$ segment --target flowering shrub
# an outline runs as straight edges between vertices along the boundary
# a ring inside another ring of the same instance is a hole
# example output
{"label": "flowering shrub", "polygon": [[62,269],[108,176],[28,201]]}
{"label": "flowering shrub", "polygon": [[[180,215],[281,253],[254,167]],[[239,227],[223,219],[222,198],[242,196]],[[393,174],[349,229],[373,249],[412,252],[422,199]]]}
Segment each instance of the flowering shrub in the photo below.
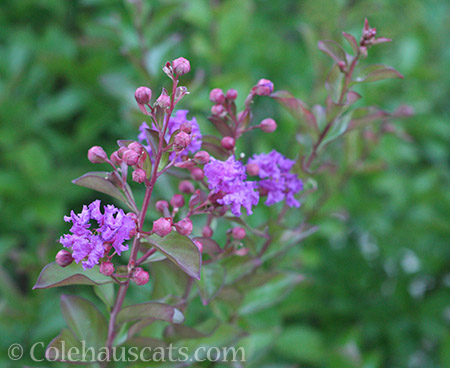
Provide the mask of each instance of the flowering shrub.
{"label": "flowering shrub", "polygon": [[[132,343],[144,328],[158,321],[169,323],[162,332],[146,335],[164,346],[165,342],[210,336],[222,324],[236,326],[235,320],[250,308],[241,292],[276,282],[279,299],[304,278],[297,271],[279,270],[275,261],[277,255],[298,244],[317,230],[317,226],[301,216],[301,203],[308,200],[310,194],[318,190],[315,179],[318,174],[336,169],[338,163],[329,159],[328,146],[358,128],[370,138],[365,128],[380,118],[386,123],[390,118],[408,115],[408,111],[401,109],[392,114],[374,107],[352,107],[362,97],[351,88],[356,84],[403,76],[392,68],[381,65],[372,65],[358,70],[359,61],[367,56],[370,46],[391,40],[376,37],[376,31],[366,20],[359,43],[351,34],[343,33],[354,54],[348,54],[341,45],[332,41],[319,41],[319,48],[333,59],[333,66],[326,83],[329,94],[324,105],[316,105],[311,109],[287,91],[277,91],[269,79],[261,79],[250,90],[241,109],[236,101],[238,96],[236,90],[213,89],[209,96],[212,103],[210,121],[217,129],[219,137],[202,134],[202,127],[188,111],[177,109],[178,103],[188,95],[188,89],[180,84],[183,76],[191,70],[190,62],[181,56],[162,67],[172,83],[169,91],[163,88],[161,94],[153,101],[154,92],[149,87],[138,87],[135,97],[143,122],[133,140],[118,140],[118,149],[109,155],[98,145],[87,151],[90,162],[107,166],[109,171],[90,172],[75,180],[75,184],[108,194],[123,203],[123,210],[109,204],[102,207],[99,199],[83,207],[79,215],[73,211],[63,220],[73,223],[69,233],[62,236],[59,241],[64,248],[56,254],[56,262],[46,266],[38,278],[35,289],[77,284],[93,285],[98,296],[105,302],[109,314],[106,318],[91,302],[79,297],[64,297],[62,307],[71,330],[65,330],[48,345],[47,354],[82,341],[95,348],[106,347],[105,364],[112,359],[108,354],[113,347]],[[246,133],[251,134],[256,128],[268,134],[277,130],[277,122],[269,117],[258,123],[253,122],[252,102],[257,98],[271,98],[276,100],[305,126],[305,143],[298,158],[287,158],[280,151],[257,152],[248,158],[237,151],[236,143]],[[190,303],[195,303],[199,297],[205,309],[216,298],[236,312],[222,312],[213,322],[213,327],[203,325],[210,321],[197,321],[194,327],[182,326]],[[281,202],[276,222],[270,221],[256,228],[251,226],[246,216],[251,216],[257,206],[271,206]],[[170,198],[154,198],[154,190],[164,176],[174,176],[178,182],[178,192]],[[147,301],[136,305],[125,301],[132,283],[139,287],[151,283],[152,294],[145,293]],[[144,192],[142,204],[138,203],[130,182],[138,183]],[[215,239],[214,230],[226,230],[226,240],[223,245]],[[230,343],[243,337],[238,328],[227,333]],[[87,325],[96,330],[91,334],[83,334],[73,326]],[[271,297],[257,301],[262,308],[278,301]],[[161,214],[156,219],[146,215],[152,205]],[[363,154],[359,163],[365,164]]]}

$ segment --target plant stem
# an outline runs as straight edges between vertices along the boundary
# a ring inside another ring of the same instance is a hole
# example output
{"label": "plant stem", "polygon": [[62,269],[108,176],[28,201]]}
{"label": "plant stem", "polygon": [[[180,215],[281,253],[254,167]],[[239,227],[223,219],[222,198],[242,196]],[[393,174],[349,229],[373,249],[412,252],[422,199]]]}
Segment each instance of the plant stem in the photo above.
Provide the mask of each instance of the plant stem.
{"label": "plant stem", "polygon": [[134,239],[128,264],[128,278],[119,288],[115,303],[110,315],[108,330],[108,335],[106,344],[109,351],[111,351],[116,333],[116,320],[124,302],[129,285],[132,272],[136,265],[136,260],[139,249],[140,241],[140,233],[143,227],[146,215],[154,187],[158,177],[158,169],[163,153],[163,144],[165,139],[165,135],[168,127],[169,120],[175,106],[174,97],[176,91],[177,79],[175,78],[173,82],[171,101],[171,107],[165,117],[164,126],[163,130],[160,134],[158,148],[156,155],[151,179],[146,188],[145,194],[141,210],[139,214],[137,228],[138,226],[137,233]]}

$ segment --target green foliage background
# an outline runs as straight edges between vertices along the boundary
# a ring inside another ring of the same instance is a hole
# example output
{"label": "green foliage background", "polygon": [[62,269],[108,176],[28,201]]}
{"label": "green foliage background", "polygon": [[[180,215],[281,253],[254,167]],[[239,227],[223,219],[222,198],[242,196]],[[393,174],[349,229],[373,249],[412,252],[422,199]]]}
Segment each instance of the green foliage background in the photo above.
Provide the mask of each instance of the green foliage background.
{"label": "green foliage background", "polygon": [[[409,143],[392,136],[384,137],[372,157],[389,163],[383,170],[355,176],[331,198],[324,210],[313,219],[322,229],[286,256],[298,260],[298,269],[310,280],[295,287],[282,303],[254,313],[245,327],[249,334],[245,341],[249,354],[248,367],[427,367],[450,367],[450,262],[449,121],[448,100],[449,93],[448,6],[444,0],[307,0],[301,1],[237,0],[146,1],[144,8],[151,12],[151,20],[140,25],[143,37],[139,39],[132,21],[137,18],[132,2],[115,0],[3,0],[0,5],[0,310],[0,366],[15,367],[6,354],[8,346],[15,341],[30,347],[35,341],[49,342],[64,325],[59,309],[60,290],[31,291],[41,267],[53,259],[59,247],[56,239],[67,230],[61,216],[98,197],[93,192],[71,185],[70,180],[94,169],[85,157],[88,147],[99,144],[112,153],[117,139],[134,137],[137,124],[133,95],[135,87],[146,84],[156,92],[168,82],[160,69],[164,62],[182,55],[190,60],[194,71],[185,80],[192,94],[182,102],[198,119],[204,131],[213,131],[207,120],[209,90],[215,87],[236,88],[242,97],[259,78],[270,78],[278,89],[286,89],[309,104],[322,102],[325,95],[323,84],[331,61],[316,48],[318,39],[342,40],[341,30],[358,36],[366,16],[382,36],[393,38],[394,42],[370,50],[370,61],[393,65],[406,79],[376,83],[358,89],[365,101],[391,111],[401,104],[413,105],[416,113],[412,118],[394,123],[413,138]],[[273,103],[258,102],[256,120],[270,115],[277,119],[280,128],[272,135],[256,133],[241,148],[248,153],[277,149],[293,157],[299,149],[295,145],[286,147],[286,138],[298,131],[297,122]],[[89,293],[82,287],[63,290],[67,293]],[[270,211],[260,211],[259,216],[270,216]],[[29,366],[42,366],[25,359]]]}

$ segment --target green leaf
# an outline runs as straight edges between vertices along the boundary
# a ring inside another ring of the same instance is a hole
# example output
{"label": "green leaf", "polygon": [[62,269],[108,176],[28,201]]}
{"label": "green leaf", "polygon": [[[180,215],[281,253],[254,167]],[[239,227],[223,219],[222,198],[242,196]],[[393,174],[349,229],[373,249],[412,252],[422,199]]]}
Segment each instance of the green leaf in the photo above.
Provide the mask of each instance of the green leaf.
{"label": "green leaf", "polygon": [[113,307],[115,300],[115,295],[114,284],[110,283],[106,284],[100,285],[95,285],[94,287],[94,291],[97,296],[104,302],[108,309],[109,310]]}
{"label": "green leaf", "polygon": [[339,101],[343,86],[344,78],[344,74],[342,73],[337,65],[334,65],[329,74],[325,83],[327,91],[328,91],[333,101],[337,103]]}
{"label": "green leaf", "polygon": [[397,71],[392,67],[380,64],[374,64],[362,69],[359,75],[352,83],[360,83],[373,82],[386,79],[399,78],[403,79],[405,77]]}
{"label": "green leaf", "polygon": [[185,292],[186,287],[191,278],[173,262],[168,259],[162,261],[153,263],[150,268],[151,278],[153,281],[152,299],[157,300],[172,298],[176,298],[177,302],[181,298]]}
{"label": "green leaf", "polygon": [[201,258],[201,254],[196,246],[191,239],[176,232],[171,232],[171,233],[162,238],[157,235],[153,235],[145,239],[154,246],[185,272],[190,276],[196,279],[200,279]]}
{"label": "green leaf", "polygon": [[172,323],[178,324],[184,322],[184,316],[181,311],[167,304],[160,303],[156,302],[146,302],[148,303],[143,303],[129,306],[122,309],[119,313],[117,317],[117,323],[120,324],[127,322],[152,318],[153,319],[166,321]]}
{"label": "green leaf", "polygon": [[220,291],[224,284],[225,280],[225,268],[220,265],[216,263],[212,263],[202,267],[200,280],[197,283],[199,290],[200,295],[203,305],[207,305]]}
{"label": "green leaf", "polygon": [[124,203],[128,203],[125,197],[119,188],[113,183],[111,173],[107,172],[90,172],[72,181],[72,183],[107,194],[124,202]]}
{"label": "green leaf", "polygon": [[[73,334],[69,329],[63,329],[58,336],[55,337],[49,344],[46,349],[45,356],[47,360],[52,361],[66,361],[79,362],[83,359],[81,342],[77,340]],[[90,360],[94,357],[89,356],[89,354],[86,354],[86,360]],[[71,348],[75,348],[69,353]],[[74,353],[78,352],[78,354]]]}
{"label": "green leaf", "polygon": [[33,289],[42,289],[70,285],[82,284],[85,285],[99,285],[114,282],[111,278],[100,273],[97,268],[95,268],[84,270],[80,264],[73,263],[66,267],[59,266],[56,262],[52,262],[44,267],[40,274],[36,283],[33,287]]}
{"label": "green leaf", "polygon": [[294,286],[303,280],[303,276],[296,274],[281,274],[274,277],[269,281],[259,287],[251,289],[245,294],[244,300],[240,308],[240,314],[244,315],[249,314],[268,307],[282,300]]}
{"label": "green leaf", "polygon": [[275,351],[284,356],[293,359],[299,363],[316,364],[321,367],[327,354],[321,334],[316,330],[308,326],[295,325],[285,329],[275,342]]}
{"label": "green leaf", "polygon": [[104,346],[107,336],[107,327],[108,325],[106,320],[93,303],[83,298],[70,295],[61,295],[61,307],[63,315],[70,329],[78,340],[86,342],[86,346],[90,346],[98,348]]}

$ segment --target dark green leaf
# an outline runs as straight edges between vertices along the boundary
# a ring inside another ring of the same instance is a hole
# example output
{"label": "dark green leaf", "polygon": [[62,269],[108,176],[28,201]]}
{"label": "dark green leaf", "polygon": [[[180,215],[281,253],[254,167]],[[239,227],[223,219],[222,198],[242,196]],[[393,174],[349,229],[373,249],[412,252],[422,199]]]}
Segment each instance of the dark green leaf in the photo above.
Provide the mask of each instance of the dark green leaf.
{"label": "dark green leaf", "polygon": [[61,298],[61,307],[64,318],[76,338],[80,341],[85,341],[87,346],[97,347],[98,348],[104,346],[107,336],[108,325],[106,320],[93,303],[87,300],[76,296],[62,295]]}
{"label": "dark green leaf", "polygon": [[101,192],[107,194],[124,202],[127,203],[127,201],[121,190],[116,187],[111,179],[111,176],[109,172],[90,172],[72,181],[75,184]]}
{"label": "dark green leaf", "polygon": [[119,313],[117,317],[117,323],[121,324],[126,322],[153,318],[153,319],[166,321],[172,323],[178,324],[184,322],[184,317],[181,311],[167,304],[152,302],[144,303],[128,306],[122,309]]}
{"label": "dark green leaf", "polygon": [[196,245],[192,241],[191,239],[176,232],[171,232],[171,233],[162,238],[157,235],[153,235],[147,238],[148,243],[149,242],[165,255],[179,267],[190,276],[196,279],[200,279],[201,255]]}
{"label": "dark green leaf", "polygon": [[225,281],[225,268],[220,265],[216,263],[211,263],[202,267],[201,276],[200,280],[197,283],[199,289],[200,295],[203,305],[207,305],[220,291]]}
{"label": "dark green leaf", "polygon": [[[83,358],[82,347],[81,343],[73,334],[69,329],[63,329],[59,335],[52,340],[49,344],[46,349],[45,356],[49,361],[67,361],[80,362]],[[86,360],[92,360],[93,357],[89,356],[89,354],[86,354]],[[71,354],[68,353],[71,348],[76,348],[71,351]],[[77,352],[79,354],[74,354]]]}
{"label": "dark green leaf", "polygon": [[40,289],[56,287],[68,285],[84,284],[85,285],[99,285],[113,282],[111,278],[100,273],[97,268],[95,268],[84,270],[80,264],[73,263],[66,267],[62,267],[55,263],[57,262],[53,262],[44,267],[44,268],[41,272],[36,283],[33,287],[33,289]]}

